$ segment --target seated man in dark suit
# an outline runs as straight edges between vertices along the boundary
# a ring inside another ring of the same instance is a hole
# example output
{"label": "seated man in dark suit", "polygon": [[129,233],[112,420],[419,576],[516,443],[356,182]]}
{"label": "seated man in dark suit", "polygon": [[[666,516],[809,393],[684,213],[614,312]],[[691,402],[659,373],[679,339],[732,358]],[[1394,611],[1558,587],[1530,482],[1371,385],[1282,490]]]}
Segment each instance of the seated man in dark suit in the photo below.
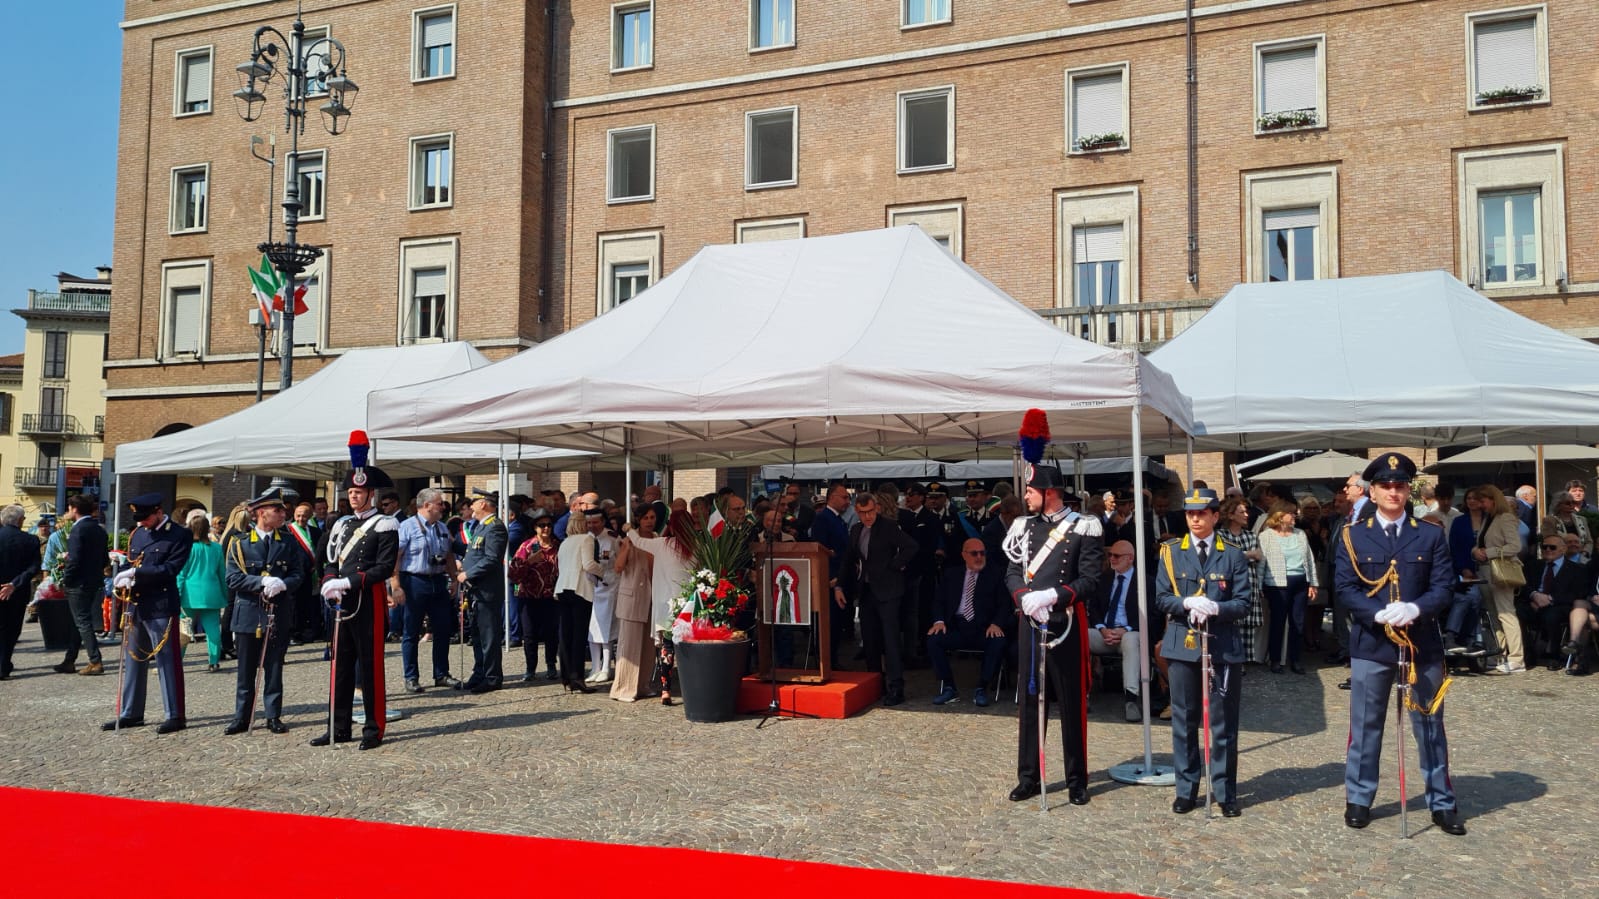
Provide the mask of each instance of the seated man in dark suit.
{"label": "seated man in dark suit", "polygon": [[932,703],[942,705],[959,698],[947,652],[951,650],[982,650],[984,654],[979,682],[974,691],[974,702],[979,708],[991,704],[985,687],[997,677],[1007,647],[1005,625],[1015,619],[1014,607],[1006,591],[1001,570],[985,565],[987,551],[981,538],[969,538],[962,544],[961,559],[964,567],[960,574],[949,573],[940,581],[935,599],[934,620],[927,637],[928,655],[944,687]]}
{"label": "seated man in dark suit", "polygon": [[[1562,629],[1569,623],[1575,602],[1588,599],[1592,592],[1587,567],[1567,558],[1564,539],[1558,533],[1541,536],[1538,542],[1541,563],[1527,566],[1527,605],[1524,609],[1526,624],[1544,640],[1533,640],[1528,648],[1536,648],[1540,643],[1557,648]],[[1550,657],[1551,670],[1560,667],[1565,658]]]}
{"label": "seated man in dark suit", "polygon": [[1149,596],[1153,597],[1153,582],[1140,572],[1135,563],[1135,545],[1127,540],[1117,540],[1106,551],[1107,570],[1088,602],[1090,652],[1096,655],[1120,654],[1122,664],[1125,719],[1130,722],[1142,721],[1141,694],[1141,653],[1147,652],[1141,637],[1138,612],[1138,584],[1141,577],[1150,582]]}

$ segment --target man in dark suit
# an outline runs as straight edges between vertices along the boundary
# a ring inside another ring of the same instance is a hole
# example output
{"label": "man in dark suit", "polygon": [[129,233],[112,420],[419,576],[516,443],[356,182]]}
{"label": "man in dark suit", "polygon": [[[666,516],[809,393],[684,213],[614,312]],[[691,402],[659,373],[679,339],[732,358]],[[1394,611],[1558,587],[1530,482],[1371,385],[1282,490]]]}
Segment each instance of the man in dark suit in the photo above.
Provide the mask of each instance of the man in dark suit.
{"label": "man in dark suit", "polygon": [[461,561],[457,579],[471,601],[475,623],[474,642],[474,669],[469,679],[458,687],[478,694],[498,689],[503,681],[502,648],[504,621],[504,562],[508,539],[506,528],[497,515],[499,496],[496,491],[475,490],[476,497],[471,507],[474,526],[471,540]]}
{"label": "man in dark suit", "polygon": [[[1567,558],[1565,541],[1560,534],[1544,535],[1538,543],[1541,562],[1527,566],[1528,601],[1521,611],[1532,632],[1541,636],[1550,647],[1557,647],[1563,629],[1570,621],[1575,603],[1594,594],[1587,566]],[[1550,671],[1563,667],[1567,653],[1549,659]],[[1539,641],[1533,639],[1528,647],[1534,650],[1539,646]],[[1529,665],[1535,661],[1529,657]]]}
{"label": "man in dark suit", "polygon": [[63,567],[63,585],[69,610],[75,625],[72,641],[62,662],[54,669],[63,673],[72,673],[80,648],[86,651],[90,663],[79,674],[93,676],[103,674],[102,656],[95,634],[100,615],[105,570],[109,556],[107,533],[94,516],[99,503],[94,497],[80,494],[69,498],[64,516],[71,524],[67,540],[66,558]]}
{"label": "man in dark suit", "polygon": [[132,621],[125,643],[124,675],[117,719],[101,725],[107,731],[143,724],[149,661],[156,661],[166,719],[156,728],[159,735],[184,729],[186,723],[180,642],[174,633],[180,608],[177,580],[188,560],[194,539],[190,531],[175,524],[162,510],[162,495],[154,493],[133,497],[128,504],[138,525],[129,538],[128,556],[135,564],[119,572],[113,579],[113,587],[129,591]]}
{"label": "man in dark suit", "polygon": [[[845,595],[839,589],[843,584],[843,563],[849,544],[849,528],[842,517],[850,502],[847,485],[835,483],[828,488],[824,507],[815,514],[810,530],[811,539],[829,549],[829,579],[836,600]],[[830,617],[831,633],[832,667],[841,668],[842,644],[853,631],[851,608],[846,601],[838,603],[838,609]],[[784,637],[788,629],[780,627],[773,642],[781,660],[786,657]]]}
{"label": "man in dark suit", "polygon": [[315,506],[301,501],[293,510],[293,519],[285,526],[285,533],[301,550],[306,559],[307,575],[293,595],[296,628],[295,641],[301,643],[319,639],[322,635],[323,614],[313,574],[320,569],[318,550],[324,536],[324,529],[314,516]]}
{"label": "man in dark suit", "polygon": [[1376,793],[1386,713],[1398,669],[1400,641],[1414,645],[1411,715],[1427,802],[1434,822],[1445,834],[1463,835],[1467,830],[1459,818],[1448,768],[1448,750],[1440,700],[1445,684],[1444,652],[1438,621],[1452,604],[1454,575],[1449,550],[1441,528],[1414,518],[1409,502],[1416,465],[1402,454],[1388,453],[1371,462],[1361,476],[1369,482],[1374,513],[1347,527],[1334,545],[1334,584],[1338,595],[1352,614],[1350,724],[1345,777],[1346,797],[1345,824],[1356,829],[1367,827]]}
{"label": "man in dark suit", "polygon": [[1201,747],[1204,701],[1203,664],[1206,632],[1212,669],[1209,700],[1211,733],[1211,779],[1214,799],[1228,818],[1242,814],[1236,798],[1238,733],[1244,654],[1243,641],[1236,624],[1247,617],[1251,603],[1258,601],[1250,592],[1249,563],[1241,547],[1226,542],[1215,531],[1220,503],[1214,490],[1194,489],[1183,498],[1189,534],[1163,544],[1156,573],[1157,606],[1169,619],[1162,646],[1171,689],[1172,735],[1176,790],[1172,812],[1185,815],[1197,806],[1197,792],[1204,777]]}
{"label": "man in dark suit", "polygon": [[845,595],[853,594],[861,613],[863,647],[868,671],[885,673],[884,706],[895,706],[905,701],[903,670],[902,645],[899,639],[900,605],[904,597],[906,569],[915,557],[919,546],[888,515],[880,513],[874,495],[863,492],[855,497],[854,506],[859,522],[851,528],[841,570],[841,585],[834,590],[835,603],[839,609],[846,609]]}
{"label": "man in dark suit", "polygon": [[1010,801],[1022,801],[1040,794],[1042,788],[1040,720],[1029,707],[1048,692],[1039,672],[1039,653],[1043,651],[1044,672],[1060,703],[1063,756],[1069,800],[1074,805],[1088,804],[1086,747],[1087,741],[1085,663],[1088,657],[1086,602],[1097,586],[1103,570],[1102,527],[1098,516],[1081,514],[1067,508],[1068,493],[1060,470],[1050,465],[1029,465],[1024,501],[1030,517],[1018,521],[1004,541],[1008,561],[1005,583],[1014,603],[1035,625],[1019,632],[1018,672],[1028,685],[1019,720],[1018,745],[1018,784],[1009,795]]}
{"label": "man in dark suit", "polygon": [[22,627],[27,606],[31,598],[33,579],[38,575],[41,562],[39,539],[23,532],[20,527],[25,514],[21,506],[12,504],[0,511],[0,681],[9,678],[13,670],[12,655]]}
{"label": "man in dark suit", "polygon": [[[1148,575],[1136,565],[1136,550],[1134,544],[1125,540],[1117,540],[1106,549],[1107,571],[1088,602],[1089,638],[1090,651],[1096,655],[1119,654],[1122,664],[1125,719],[1130,722],[1142,721],[1141,692],[1141,674],[1142,656],[1148,651],[1140,633],[1138,609],[1140,577],[1148,583]],[[1147,596],[1155,597],[1152,582]]]}
{"label": "man in dark suit", "polygon": [[974,704],[983,708],[990,704],[987,687],[998,674],[1007,644],[1005,626],[1015,620],[1014,608],[1005,591],[1000,570],[986,564],[987,550],[981,538],[969,538],[962,546],[963,569],[958,573],[952,568],[940,584],[935,600],[934,619],[927,633],[926,646],[934,669],[944,686],[932,703],[942,705],[958,698],[953,672],[946,653],[953,650],[982,650],[983,656],[980,678],[973,695]]}
{"label": "man in dark suit", "polygon": [[231,623],[238,655],[235,716],[223,733],[233,735],[247,731],[253,718],[258,668],[264,676],[262,704],[268,730],[278,735],[289,731],[282,721],[283,667],[295,616],[294,598],[311,570],[305,553],[284,527],[287,510],[282,488],[274,487],[249,502],[256,523],[252,529],[229,542],[225,556],[226,580],[235,602]]}
{"label": "man in dark suit", "polygon": [[906,588],[901,610],[901,627],[909,645],[914,643],[917,654],[926,650],[925,636],[934,619],[934,592],[937,582],[933,569],[933,558],[942,536],[937,521],[925,505],[926,488],[913,482],[905,491],[905,506],[897,511],[899,528],[918,545],[918,552],[906,572]]}

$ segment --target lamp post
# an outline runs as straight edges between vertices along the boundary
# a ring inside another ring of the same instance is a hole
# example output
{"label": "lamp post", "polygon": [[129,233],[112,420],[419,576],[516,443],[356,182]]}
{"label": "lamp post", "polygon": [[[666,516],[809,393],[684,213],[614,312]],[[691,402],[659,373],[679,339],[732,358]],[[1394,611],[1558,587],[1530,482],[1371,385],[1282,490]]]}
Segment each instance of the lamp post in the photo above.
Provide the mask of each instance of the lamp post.
{"label": "lamp post", "polygon": [[269,241],[257,247],[283,276],[285,298],[280,335],[280,393],[293,385],[293,372],[295,279],[322,255],[320,248],[298,244],[297,227],[301,208],[298,161],[298,137],[304,130],[312,83],[324,88],[328,99],[320,108],[325,130],[332,136],[342,133],[359,87],[346,74],[344,45],[329,37],[319,37],[307,44],[303,22],[298,14],[287,37],[273,26],[262,26],[255,31],[249,61],[235,67],[242,86],[232,94],[246,123],[257,120],[264,110],[267,98],[262,89],[275,80],[281,80],[285,106],[285,126],[291,142],[283,204],[284,241]]}

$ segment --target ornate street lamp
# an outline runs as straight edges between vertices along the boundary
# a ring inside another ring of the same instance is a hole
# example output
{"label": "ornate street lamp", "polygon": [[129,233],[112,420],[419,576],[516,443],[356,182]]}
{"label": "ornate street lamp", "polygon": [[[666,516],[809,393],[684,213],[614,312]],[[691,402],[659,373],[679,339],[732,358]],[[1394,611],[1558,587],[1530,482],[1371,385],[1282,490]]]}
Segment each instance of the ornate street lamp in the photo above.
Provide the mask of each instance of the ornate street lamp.
{"label": "ornate street lamp", "polygon": [[264,111],[267,99],[264,88],[275,80],[281,81],[285,107],[285,126],[291,142],[283,201],[285,241],[262,243],[258,248],[283,276],[285,295],[280,338],[281,354],[280,392],[293,385],[294,282],[323,252],[318,248],[297,243],[297,228],[301,207],[298,162],[298,138],[305,128],[308,97],[313,86],[325,91],[328,99],[320,108],[328,134],[337,135],[345,130],[358,87],[346,74],[344,45],[328,36],[307,42],[303,23],[298,13],[288,36],[270,25],[256,29],[249,61],[236,66],[240,88],[232,93],[240,115],[247,123],[257,120]]}

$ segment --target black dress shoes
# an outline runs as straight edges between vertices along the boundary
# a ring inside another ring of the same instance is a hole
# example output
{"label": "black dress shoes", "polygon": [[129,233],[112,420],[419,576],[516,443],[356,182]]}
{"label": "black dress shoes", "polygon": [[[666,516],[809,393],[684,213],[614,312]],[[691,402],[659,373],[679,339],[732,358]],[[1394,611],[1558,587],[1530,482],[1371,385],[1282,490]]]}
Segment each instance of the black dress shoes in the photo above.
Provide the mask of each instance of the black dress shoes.
{"label": "black dress shoes", "polygon": [[233,720],[224,730],[224,734],[229,736],[241,734],[247,730],[246,722],[237,720]]}
{"label": "black dress shoes", "polygon": [[1236,818],[1241,816],[1241,809],[1237,801],[1224,802],[1220,804],[1221,809],[1224,817],[1231,818]]}
{"label": "black dress shoes", "polygon": [[1295,663],[1290,666],[1290,670],[1297,675],[1302,675],[1306,674],[1306,670],[1302,664]]}
{"label": "black dress shoes", "polygon": [[1451,835],[1465,835],[1467,830],[1464,824],[1460,821],[1457,810],[1452,809],[1445,811],[1432,811],[1432,821],[1442,831]]}
{"label": "black dress shoes", "polygon": [[1090,799],[1088,791],[1086,787],[1071,787],[1068,791],[1069,802],[1074,805],[1085,805],[1089,803]]}
{"label": "black dress shoes", "polygon": [[177,718],[164,720],[157,726],[156,731],[157,735],[162,735],[176,732],[185,729],[186,725],[185,719]]}
{"label": "black dress shoes", "polygon": [[1370,807],[1347,802],[1344,817],[1345,826],[1356,829],[1363,829],[1370,823]]}
{"label": "black dress shoes", "polygon": [[275,734],[283,734],[289,731],[288,726],[283,723],[280,718],[275,717],[267,719],[266,726],[269,731]]}
{"label": "black dress shoes", "polygon": [[1180,798],[1174,800],[1172,804],[1172,811],[1178,815],[1187,814],[1193,811],[1197,805],[1197,801],[1194,797]]}
{"label": "black dress shoes", "polygon": [[886,707],[891,707],[899,705],[905,702],[905,695],[903,690],[890,689],[885,695],[883,699],[883,705]]}
{"label": "black dress shoes", "polygon": [[52,666],[52,670],[58,673],[71,674],[76,672],[76,667],[74,663],[64,662]]}
{"label": "black dress shoes", "polygon": [[1337,685],[1338,689],[1347,691],[1352,689],[1352,680],[1347,678]]}
{"label": "black dress shoes", "polygon": [[142,726],[145,723],[143,718],[135,718],[123,717],[123,718],[103,723],[100,728],[104,731],[113,731],[119,728],[129,728]]}
{"label": "black dress shoes", "polygon": [[1020,802],[1038,796],[1042,790],[1038,783],[1020,783],[1009,793],[1009,800],[1013,802]]}
{"label": "black dress shoes", "polygon": [[453,685],[455,689],[460,690],[473,691],[484,683],[483,681],[470,679],[464,682],[458,681]]}
{"label": "black dress shoes", "polygon": [[358,745],[358,750],[364,751],[375,748],[381,745],[383,741],[381,737],[371,736],[363,736]]}
{"label": "black dress shoes", "polygon": [[308,741],[308,744],[315,747],[329,746],[330,742],[337,743],[347,743],[352,741],[352,737],[348,736],[341,736],[331,739],[329,734],[325,733]]}
{"label": "black dress shoes", "polygon": [[1283,665],[1273,663],[1275,664],[1270,665],[1270,672],[1274,674],[1282,674],[1285,670]]}
{"label": "black dress shoes", "polygon": [[480,695],[500,689],[500,684],[484,682],[470,689],[471,693]]}

